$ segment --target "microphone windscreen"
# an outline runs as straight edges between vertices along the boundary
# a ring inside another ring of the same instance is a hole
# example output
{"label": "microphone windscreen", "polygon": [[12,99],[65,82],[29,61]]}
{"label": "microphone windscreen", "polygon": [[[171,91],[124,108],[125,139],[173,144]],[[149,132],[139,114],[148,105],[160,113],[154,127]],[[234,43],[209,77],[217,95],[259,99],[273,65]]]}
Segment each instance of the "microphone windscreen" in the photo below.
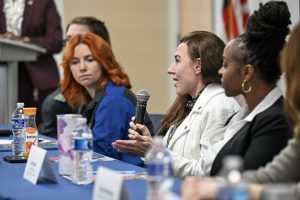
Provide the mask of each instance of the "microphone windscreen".
{"label": "microphone windscreen", "polygon": [[142,89],[138,91],[136,95],[137,101],[140,102],[147,102],[149,100],[150,96],[148,92],[146,91],[148,90]]}

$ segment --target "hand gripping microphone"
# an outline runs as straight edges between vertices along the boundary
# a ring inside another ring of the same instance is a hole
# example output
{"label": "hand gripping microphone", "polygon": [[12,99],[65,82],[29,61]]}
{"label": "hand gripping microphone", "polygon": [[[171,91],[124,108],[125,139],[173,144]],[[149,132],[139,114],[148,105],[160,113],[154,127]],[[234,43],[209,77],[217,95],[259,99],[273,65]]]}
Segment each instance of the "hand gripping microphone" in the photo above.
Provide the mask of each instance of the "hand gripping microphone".
{"label": "hand gripping microphone", "polygon": [[[135,122],[139,124],[144,124],[145,120],[145,114],[146,110],[147,102],[148,101],[150,97],[148,92],[144,89],[138,91],[136,95],[137,103],[136,107]],[[138,129],[137,131],[141,134],[141,133]]]}

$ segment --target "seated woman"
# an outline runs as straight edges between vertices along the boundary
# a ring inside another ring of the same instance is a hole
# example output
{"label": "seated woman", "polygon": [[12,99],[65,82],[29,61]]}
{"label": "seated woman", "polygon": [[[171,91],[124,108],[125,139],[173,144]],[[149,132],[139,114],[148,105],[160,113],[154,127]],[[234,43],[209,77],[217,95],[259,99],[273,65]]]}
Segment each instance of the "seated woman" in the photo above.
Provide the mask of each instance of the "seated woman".
{"label": "seated woman", "polygon": [[[290,189],[291,195],[296,199],[300,199],[300,170],[299,172],[300,164],[300,121],[299,117],[300,113],[300,97],[299,99],[300,89],[299,81],[300,75],[300,61],[299,57],[300,53],[300,24],[298,23],[292,32],[292,33],[287,44],[283,50],[281,60],[281,66],[285,74],[287,86],[287,89],[285,105],[286,110],[292,120],[294,128],[294,138],[288,142],[288,146],[281,151],[279,155],[275,157],[272,161],[265,166],[256,170],[250,170],[243,173],[243,178],[253,184],[249,184],[250,198],[253,199],[261,199],[261,197],[266,192],[276,186],[271,183],[281,183],[281,188],[285,182]],[[182,192],[184,199],[214,199],[216,195],[218,187],[218,182],[214,178],[209,178],[202,180],[189,177],[185,181],[182,187]]]}
{"label": "seated woman", "polygon": [[[263,183],[267,185],[250,185],[252,196],[257,197],[257,199],[266,188],[267,191],[269,187],[266,183],[286,182],[291,187],[296,199],[300,199],[300,171],[298,170],[300,166],[300,121],[299,117],[300,111],[300,97],[299,99],[300,89],[299,81],[300,75],[300,36],[300,25],[298,22],[292,33],[287,44],[282,51],[281,64],[282,68],[285,73],[287,88],[287,94],[285,103],[285,107],[294,125],[294,139],[290,140],[288,145],[279,155],[275,157],[273,161],[269,163],[265,167],[255,171],[248,171],[244,173],[245,180],[257,183]],[[289,184],[294,181],[294,186]]]}
{"label": "seated woman", "polygon": [[143,161],[139,157],[119,152],[110,146],[112,142],[118,139],[128,140],[128,131],[130,119],[135,113],[136,106],[136,99],[134,94],[129,90],[131,86],[129,78],[117,61],[109,44],[98,36],[92,33],[88,33],[80,35],[76,35],[72,37],[65,48],[62,64],[64,71],[64,77],[61,83],[61,91],[69,105],[73,107],[85,106],[84,114],[93,131],[94,137],[94,151],[108,156],[117,159],[137,165],[143,165]]}
{"label": "seated woman", "polygon": [[[282,51],[281,64],[282,69],[285,71],[286,77],[287,89],[285,107],[294,127],[294,139],[289,141],[288,146],[283,149],[273,160],[264,167],[262,167],[257,170],[246,171],[243,175],[245,180],[258,183],[295,182],[293,186],[289,185],[296,200],[300,198],[300,176],[299,172],[300,162],[300,136],[299,132],[300,122],[299,118],[300,110],[300,100],[299,96],[300,88],[299,82],[300,72],[300,61],[299,57],[300,51],[300,24],[298,24],[292,33],[287,44]],[[256,23],[264,26],[263,32],[267,31],[272,36],[279,36],[288,32],[287,24],[289,24],[289,21],[286,3],[282,2],[273,3],[268,3],[261,7],[258,13],[259,13],[262,18],[260,19],[267,19],[270,21],[266,24],[262,22]],[[203,179],[188,177],[184,182],[182,186],[182,195],[184,199],[214,199],[216,196],[219,183],[216,178],[209,178]],[[268,190],[271,185],[249,184],[251,199],[260,199],[260,195],[266,190]],[[285,42],[283,38],[279,44],[274,43],[273,45],[277,46],[277,53],[279,53],[281,47]],[[265,46],[266,52],[269,52],[272,48]],[[252,25],[247,30],[247,32],[254,30]],[[263,9],[268,9],[263,12],[260,11]],[[257,34],[259,29],[255,28]],[[255,162],[256,157],[251,161]],[[262,58],[270,58],[266,56]],[[266,143],[269,147],[273,147]],[[269,57],[273,60],[275,58]],[[249,23],[254,23],[250,21]]]}
{"label": "seated woman", "polygon": [[[202,175],[203,173],[201,164],[205,154],[210,144],[210,134],[215,131],[223,127],[228,118],[240,108],[236,100],[225,96],[224,90],[220,84],[221,80],[218,71],[222,64],[222,54],[224,47],[224,43],[216,36],[210,32],[200,31],[196,31],[190,33],[182,38],[175,54],[175,62],[168,68],[168,72],[174,81],[174,84],[178,97],[168,112],[163,120],[161,128],[156,135],[164,135],[164,141],[165,145],[170,151],[172,155],[174,175],[181,178],[187,175]],[[144,156],[146,152],[152,144],[152,139],[149,131],[144,125],[131,123],[131,128],[129,131],[131,140],[117,140],[112,145],[121,152],[127,152],[136,155]],[[142,131],[143,135],[140,135],[135,131],[137,128]]]}
{"label": "seated woman", "polygon": [[[75,114],[78,112],[77,109],[74,109],[69,106],[64,97],[61,93],[59,88],[58,88],[46,97],[43,103],[41,108],[41,112],[43,123],[39,125],[39,133],[52,137],[57,138],[57,115],[64,114]],[[105,40],[110,45],[110,36],[105,24],[100,20],[93,17],[86,16],[82,17],[76,17],[67,25],[66,32],[65,46],[72,35],[79,34],[83,34],[88,32],[92,32],[96,34]]]}
{"label": "seated woman", "polygon": [[[57,132],[56,115],[63,114],[76,114],[80,111],[76,108],[71,108],[66,101],[64,97],[61,93],[59,88],[47,96],[42,105],[41,114],[42,112],[43,123],[39,127],[39,132],[44,134],[48,136],[56,138],[57,136]],[[104,22],[94,17],[85,16],[83,17],[75,17],[67,26],[66,30],[66,34],[65,45],[67,45],[68,41],[73,35],[78,34],[84,34],[88,32],[94,33],[102,38],[109,44],[111,44],[110,40],[110,36],[108,31]],[[147,113],[146,112],[145,120],[145,124],[149,129],[153,129],[151,121]]]}
{"label": "seated woman", "polygon": [[265,165],[286,146],[288,140],[291,136],[291,130],[283,110],[283,98],[281,90],[276,85],[281,73],[278,59],[279,53],[285,42],[286,35],[289,33],[290,15],[286,3],[270,2],[264,5],[249,18],[247,25],[247,31],[242,35],[228,44],[224,51],[223,57],[224,59],[223,66],[220,71],[222,75],[223,85],[227,96],[235,96],[242,93],[247,103],[245,107],[232,118],[226,126],[226,131],[221,141],[216,143],[212,146],[213,152],[218,151],[211,167],[210,175],[217,175],[222,166],[222,159],[228,155],[237,155],[243,158],[244,162],[244,169],[256,169]]}

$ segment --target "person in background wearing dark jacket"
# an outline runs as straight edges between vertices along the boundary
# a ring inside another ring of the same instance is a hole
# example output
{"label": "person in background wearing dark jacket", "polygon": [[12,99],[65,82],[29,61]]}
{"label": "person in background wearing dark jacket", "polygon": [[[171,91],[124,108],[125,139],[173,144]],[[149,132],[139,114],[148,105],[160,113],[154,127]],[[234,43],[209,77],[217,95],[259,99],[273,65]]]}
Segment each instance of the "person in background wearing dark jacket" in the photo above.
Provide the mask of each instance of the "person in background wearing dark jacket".
{"label": "person in background wearing dark jacket", "polygon": [[114,55],[110,45],[98,36],[92,33],[85,33],[87,34],[76,35],[71,38],[65,48],[62,64],[64,71],[64,77],[61,84],[61,92],[65,97],[70,106],[74,107],[84,106],[86,107],[83,114],[93,131],[94,139],[94,151],[108,156],[117,159],[137,165],[143,166],[143,162],[140,157],[118,152],[110,144],[117,139],[128,139],[128,133],[130,118],[135,115],[136,105],[136,100],[135,95],[130,91],[131,84],[128,76],[117,61]]}
{"label": "person in background wearing dark jacket", "polygon": [[59,75],[57,65],[52,55],[60,52],[62,48],[62,34],[61,21],[53,0],[0,0],[0,37],[32,43],[40,46],[46,49],[46,53],[39,56],[36,62],[19,63],[18,74],[18,101],[24,102],[26,107],[37,107],[38,111],[36,121],[38,126],[41,122],[41,117],[40,112],[42,103],[49,94],[56,89],[59,83]]}

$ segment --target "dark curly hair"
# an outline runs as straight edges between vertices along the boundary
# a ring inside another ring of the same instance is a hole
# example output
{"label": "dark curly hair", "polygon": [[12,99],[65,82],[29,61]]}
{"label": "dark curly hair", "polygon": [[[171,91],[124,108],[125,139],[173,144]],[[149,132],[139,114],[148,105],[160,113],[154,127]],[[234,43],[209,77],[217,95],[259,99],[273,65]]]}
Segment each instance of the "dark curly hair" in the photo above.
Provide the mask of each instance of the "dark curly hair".
{"label": "dark curly hair", "polygon": [[290,13],[288,9],[287,4],[283,1],[271,1],[264,4],[261,3],[258,10],[253,13],[248,20],[246,28],[246,32],[240,38],[246,46],[247,52],[247,63],[254,65],[255,68],[257,68],[262,79],[266,81],[269,84],[276,84],[280,76],[279,54],[285,43],[285,37],[290,33],[289,25],[291,24],[290,17]]}

